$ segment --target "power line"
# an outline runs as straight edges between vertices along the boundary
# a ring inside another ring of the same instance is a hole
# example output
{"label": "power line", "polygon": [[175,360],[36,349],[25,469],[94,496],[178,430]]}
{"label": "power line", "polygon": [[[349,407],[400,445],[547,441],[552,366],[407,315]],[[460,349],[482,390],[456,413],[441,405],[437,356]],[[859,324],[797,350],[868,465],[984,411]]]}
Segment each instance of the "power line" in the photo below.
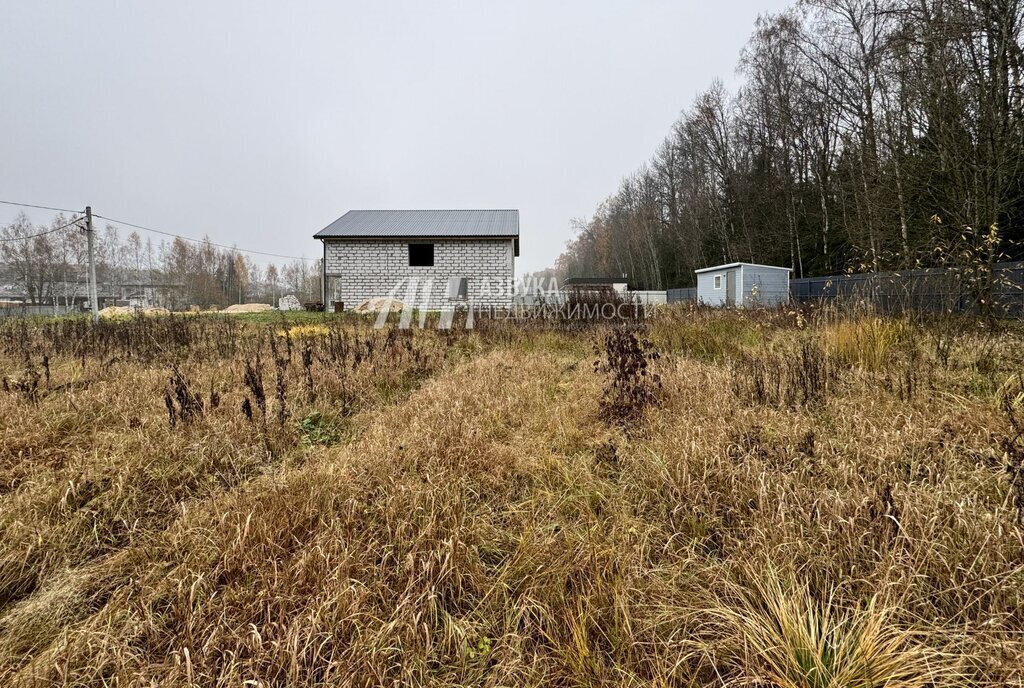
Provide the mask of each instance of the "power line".
{"label": "power line", "polygon": [[0,204],[41,209],[55,211],[81,214],[83,212],[81,209],[75,210],[39,205],[0,200]]}
{"label": "power line", "polygon": [[[130,227],[199,244],[208,244],[225,249],[244,253],[309,262],[315,262],[317,259],[240,248],[203,239],[197,239],[190,237],[108,217],[94,212],[94,217],[100,218],[116,224]],[[3,204],[62,212],[81,214],[82,210],[78,210],[0,200],[0,204]],[[4,239],[0,241],[13,241],[33,238],[51,233],[68,226],[77,220],[67,225],[38,234],[14,239]]]}
{"label": "power line", "polygon": [[94,217],[101,218],[113,223],[184,240],[199,244],[207,244],[225,249],[244,253],[255,254],[279,258],[312,262],[318,260],[303,257],[280,254],[248,249],[244,249],[214,242],[207,239],[197,239],[170,232],[156,229],[121,220],[116,219],[94,213]]}
{"label": "power line", "polygon": [[56,228],[50,229],[36,234],[7,238],[0,238],[0,243],[23,241],[47,235],[65,229],[82,221],[82,217],[78,217],[67,223]]}

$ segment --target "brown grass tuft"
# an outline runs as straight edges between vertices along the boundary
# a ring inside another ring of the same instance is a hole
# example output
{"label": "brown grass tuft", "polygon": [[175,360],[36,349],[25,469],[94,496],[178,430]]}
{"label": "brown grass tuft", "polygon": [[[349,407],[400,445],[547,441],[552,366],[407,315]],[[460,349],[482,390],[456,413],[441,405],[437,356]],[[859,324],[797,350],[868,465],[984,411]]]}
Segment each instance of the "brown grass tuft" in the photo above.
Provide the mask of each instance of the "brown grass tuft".
{"label": "brown grass tuft", "polygon": [[873,597],[852,609],[839,601],[834,590],[815,594],[808,586],[784,581],[769,568],[746,572],[748,586],[734,584],[728,588],[730,596],[717,613],[735,636],[735,655],[730,658],[746,681],[784,688],[873,688],[877,686],[896,688],[919,688],[945,684],[951,677],[950,667],[938,653],[929,651],[920,643],[920,634],[900,627],[896,611]]}

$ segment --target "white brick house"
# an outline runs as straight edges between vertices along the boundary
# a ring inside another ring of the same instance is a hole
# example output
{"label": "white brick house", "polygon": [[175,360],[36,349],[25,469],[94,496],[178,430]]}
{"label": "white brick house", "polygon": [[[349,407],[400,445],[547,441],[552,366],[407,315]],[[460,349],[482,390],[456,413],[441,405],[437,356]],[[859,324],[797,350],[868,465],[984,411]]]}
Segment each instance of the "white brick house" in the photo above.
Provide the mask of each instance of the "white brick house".
{"label": "white brick house", "polygon": [[443,310],[462,305],[511,307],[514,281],[514,260],[519,254],[518,210],[352,210],[314,235],[324,246],[324,308],[331,311],[333,302],[341,302],[346,310],[354,308],[366,299],[392,296],[415,307],[428,310]]}

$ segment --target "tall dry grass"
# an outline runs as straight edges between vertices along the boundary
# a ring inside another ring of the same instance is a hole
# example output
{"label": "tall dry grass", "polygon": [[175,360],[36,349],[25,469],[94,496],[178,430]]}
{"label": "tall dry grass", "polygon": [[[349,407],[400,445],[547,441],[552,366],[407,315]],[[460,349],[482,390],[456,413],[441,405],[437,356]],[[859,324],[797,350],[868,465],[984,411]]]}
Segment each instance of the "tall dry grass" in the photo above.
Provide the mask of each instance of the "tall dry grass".
{"label": "tall dry grass", "polygon": [[747,572],[749,583],[745,586],[734,583],[717,614],[738,641],[735,657],[730,658],[739,673],[752,683],[765,682],[781,688],[873,688],[878,685],[893,688],[922,688],[954,682],[957,676],[950,671],[947,659],[940,653],[927,651],[919,635],[901,626],[897,618],[898,612],[873,597],[858,607],[850,608],[837,601],[834,590],[817,592],[791,581],[785,582],[770,569]]}
{"label": "tall dry grass", "polygon": [[[829,348],[831,318],[783,312],[720,314],[734,327],[760,333],[715,356],[686,346],[670,347],[673,325],[720,330],[715,312],[670,313],[643,332],[661,351],[641,367],[661,385],[618,422],[604,410],[607,388],[640,364],[594,369],[598,354],[607,361],[607,328],[486,322],[473,333],[398,333],[330,319],[283,339],[281,323],[220,325],[189,324],[178,366],[204,405],[201,417],[170,427],[165,399],[172,359],[147,341],[146,330],[84,335],[77,350],[59,329],[0,329],[5,391],[0,392],[0,531],[0,680],[6,685],[557,685],[992,686],[1024,683],[1024,541],[1004,454],[1020,442],[1003,407],[1014,371],[1020,335],[1007,330],[992,369],[976,369],[971,334],[959,338],[948,365],[899,350],[884,369],[869,373]],[[258,357],[267,409],[264,418],[245,371]],[[780,364],[778,395],[760,398],[750,389]],[[911,368],[927,388],[910,395],[893,383]],[[814,390],[819,365],[829,370],[827,393]],[[285,423],[278,419],[278,371],[282,371]]]}
{"label": "tall dry grass", "polygon": [[831,327],[827,334],[830,346],[838,358],[847,363],[860,366],[873,371],[883,369],[891,360],[898,347],[910,339],[909,326],[905,321],[889,318],[867,316],[841,320]]}

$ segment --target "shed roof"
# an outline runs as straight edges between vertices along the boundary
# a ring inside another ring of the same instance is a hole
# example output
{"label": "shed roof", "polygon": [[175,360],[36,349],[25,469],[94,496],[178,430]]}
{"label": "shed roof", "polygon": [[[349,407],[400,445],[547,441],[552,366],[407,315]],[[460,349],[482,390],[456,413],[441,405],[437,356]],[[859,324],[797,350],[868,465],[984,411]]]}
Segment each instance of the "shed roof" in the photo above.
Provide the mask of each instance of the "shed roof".
{"label": "shed roof", "polygon": [[786,267],[740,262],[731,263],[694,270],[694,272],[698,274],[706,272],[724,270],[743,266],[747,266],[770,269],[780,270],[784,270],[788,272],[792,272],[791,268]]}
{"label": "shed roof", "polygon": [[338,237],[519,237],[519,219],[518,210],[464,210],[350,210],[313,236],[319,239]]}

